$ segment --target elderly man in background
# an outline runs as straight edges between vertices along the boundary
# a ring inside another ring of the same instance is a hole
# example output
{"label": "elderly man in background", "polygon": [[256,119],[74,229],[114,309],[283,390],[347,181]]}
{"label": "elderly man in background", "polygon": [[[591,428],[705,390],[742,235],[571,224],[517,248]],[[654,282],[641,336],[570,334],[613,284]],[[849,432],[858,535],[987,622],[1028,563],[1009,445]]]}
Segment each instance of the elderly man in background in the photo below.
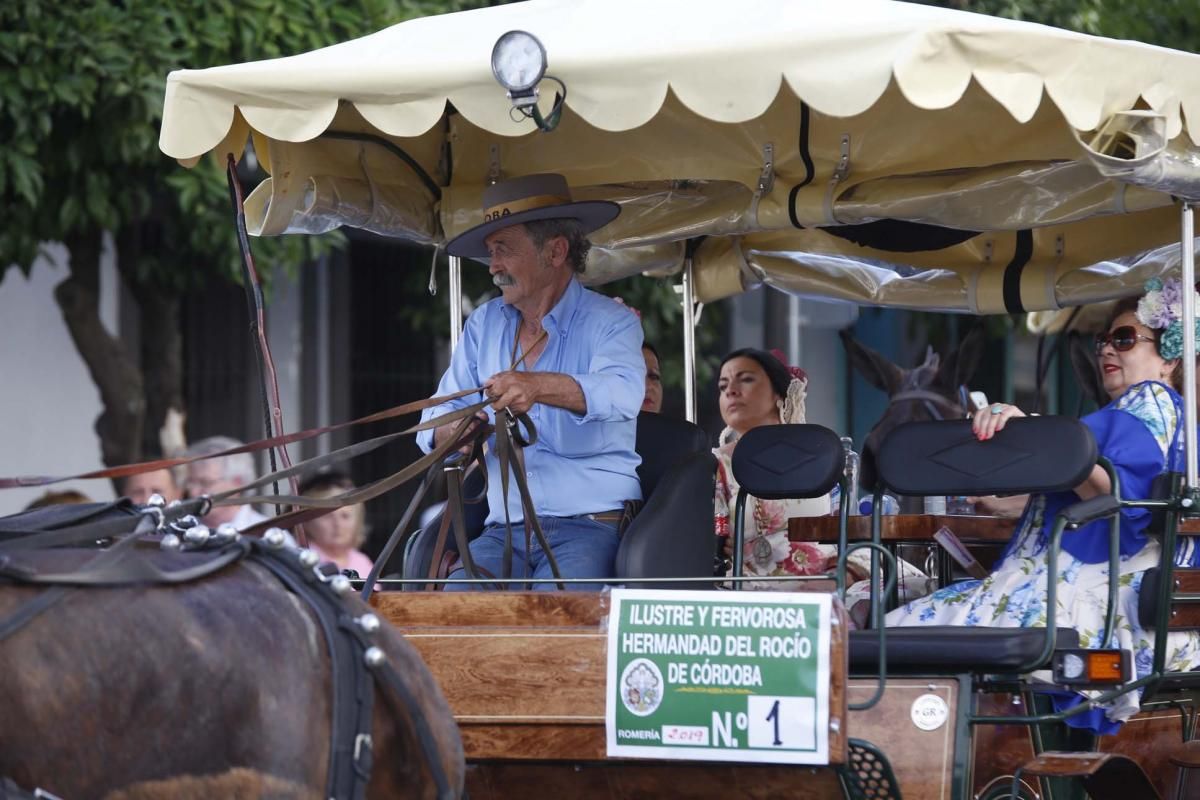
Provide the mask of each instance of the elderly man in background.
{"label": "elderly man in background", "polygon": [[[525,449],[526,477],[538,519],[563,578],[612,578],[620,526],[628,517],[627,508],[641,499],[635,450],[636,418],[644,397],[645,365],[641,352],[642,331],[636,314],[611,299],[584,289],[576,278],[584,269],[590,244],[586,235],[613,220],[621,210],[613,202],[572,202],[565,179],[557,175],[532,175],[489,186],[484,192],[485,221],[447,243],[449,254],[490,261],[489,270],[502,295],[474,310],[436,392],[440,396],[481,385],[490,404],[486,418],[527,413],[539,432],[536,443]],[[472,558],[486,575],[501,577],[506,534],[500,466],[492,447],[487,456],[489,515],[484,533],[470,544]],[[512,576],[548,580],[552,572],[545,554],[535,540],[525,552],[524,510],[514,486],[506,501],[512,524]],[[427,453],[452,433],[453,424],[419,434],[418,443]],[[476,402],[477,397],[470,396],[424,411],[424,420]],[[568,588],[599,588],[594,585],[568,584]],[[553,584],[540,582],[534,588],[553,588]],[[523,364],[511,368],[522,354]],[[450,577],[464,576],[459,568]]]}
{"label": "elderly man in background", "polygon": [[[187,465],[186,495],[193,498],[208,495],[214,495],[242,487],[254,481],[256,474],[254,458],[249,452],[234,455],[197,461]],[[215,506],[201,519],[205,525],[214,529],[219,525],[229,523],[239,530],[243,530],[266,519],[265,515],[257,511],[249,504],[233,506]],[[214,436],[196,442],[186,450],[185,457],[207,456],[241,446],[243,442],[228,436]]]}
{"label": "elderly man in background", "polygon": [[122,496],[127,497],[137,504],[142,505],[146,504],[151,496],[156,494],[161,496],[166,504],[182,498],[182,492],[173,471],[169,469],[163,469],[129,476],[120,481],[120,492]]}

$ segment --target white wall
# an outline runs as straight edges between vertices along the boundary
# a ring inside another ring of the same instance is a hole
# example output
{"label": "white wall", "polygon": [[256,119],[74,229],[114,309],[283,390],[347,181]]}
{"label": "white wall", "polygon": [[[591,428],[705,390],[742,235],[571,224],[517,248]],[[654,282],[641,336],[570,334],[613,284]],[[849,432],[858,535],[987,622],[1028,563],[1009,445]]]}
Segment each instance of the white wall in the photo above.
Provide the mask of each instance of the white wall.
{"label": "white wall", "polygon": [[[66,250],[60,245],[47,245],[45,255],[36,262],[28,278],[15,266],[8,267],[0,278],[0,475],[7,477],[22,475],[67,475],[102,468],[100,445],[93,426],[102,409],[99,394],[72,342],[52,293],[55,286],[67,277]],[[105,325],[111,332],[117,328],[117,278],[111,246],[107,246],[102,266],[101,313]],[[0,490],[0,516],[15,512],[44,493],[46,488]],[[114,495],[109,481],[59,483],[54,489],[74,488],[94,499],[109,499]]]}

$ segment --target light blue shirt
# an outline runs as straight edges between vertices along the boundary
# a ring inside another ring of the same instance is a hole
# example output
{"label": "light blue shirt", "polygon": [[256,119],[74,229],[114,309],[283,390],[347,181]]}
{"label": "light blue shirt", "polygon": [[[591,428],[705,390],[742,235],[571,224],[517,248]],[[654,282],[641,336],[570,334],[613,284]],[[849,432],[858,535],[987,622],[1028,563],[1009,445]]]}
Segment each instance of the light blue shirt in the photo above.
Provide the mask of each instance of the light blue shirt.
{"label": "light blue shirt", "polygon": [[[609,298],[585,289],[573,278],[559,301],[542,321],[549,338],[535,365],[523,369],[567,374],[578,382],[586,402],[586,415],[538,403],[527,413],[539,433],[536,443],[524,451],[529,489],[538,516],[559,517],[619,509],[624,501],[642,497],[636,470],[641,458],[635,453],[636,421],[645,392],[645,362],[641,352],[643,334],[636,314]],[[475,310],[470,316],[449,367],[438,385],[437,396],[479,386],[494,374],[510,369],[520,314],[498,297]],[[489,523],[504,523],[503,494],[493,438],[487,444]],[[482,396],[471,395],[423,411],[421,421],[479,401]],[[508,505],[512,521],[524,520],[519,493],[510,477]],[[423,431],[417,435],[417,443],[426,453],[433,449],[433,431]],[[495,422],[493,409],[486,407],[490,419]]]}

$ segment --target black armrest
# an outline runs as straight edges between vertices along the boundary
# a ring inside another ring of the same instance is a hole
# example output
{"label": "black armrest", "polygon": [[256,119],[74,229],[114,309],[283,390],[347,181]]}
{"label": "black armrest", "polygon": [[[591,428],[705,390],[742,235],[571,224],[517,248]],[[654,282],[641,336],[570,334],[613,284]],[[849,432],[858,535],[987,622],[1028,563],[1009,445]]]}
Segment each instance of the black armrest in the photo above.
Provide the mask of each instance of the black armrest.
{"label": "black armrest", "polygon": [[1094,521],[1110,517],[1120,511],[1119,501],[1111,495],[1104,494],[1071,505],[1059,512],[1066,519],[1067,527],[1072,529],[1080,527]]}

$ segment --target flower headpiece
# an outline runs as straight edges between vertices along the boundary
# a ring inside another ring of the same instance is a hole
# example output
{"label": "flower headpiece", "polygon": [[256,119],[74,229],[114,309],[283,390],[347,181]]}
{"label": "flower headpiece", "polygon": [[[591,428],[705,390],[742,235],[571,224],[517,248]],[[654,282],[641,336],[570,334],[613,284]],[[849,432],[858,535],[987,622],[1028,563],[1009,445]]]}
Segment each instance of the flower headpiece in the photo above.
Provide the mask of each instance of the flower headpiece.
{"label": "flower headpiece", "polygon": [[808,379],[805,371],[799,367],[790,365],[788,363],[786,355],[778,348],[774,348],[769,351],[787,370],[791,378],[807,382]]}
{"label": "flower headpiece", "polygon": [[[1181,281],[1173,277],[1165,281],[1153,277],[1144,284],[1145,294],[1140,300],[1137,307],[1136,316],[1140,322],[1150,328],[1163,331],[1158,348],[1160,356],[1168,361],[1180,358],[1183,352],[1182,298],[1183,292]],[[1196,336],[1200,339],[1200,316],[1196,322]],[[1200,308],[1200,292],[1196,296],[1197,307]]]}

